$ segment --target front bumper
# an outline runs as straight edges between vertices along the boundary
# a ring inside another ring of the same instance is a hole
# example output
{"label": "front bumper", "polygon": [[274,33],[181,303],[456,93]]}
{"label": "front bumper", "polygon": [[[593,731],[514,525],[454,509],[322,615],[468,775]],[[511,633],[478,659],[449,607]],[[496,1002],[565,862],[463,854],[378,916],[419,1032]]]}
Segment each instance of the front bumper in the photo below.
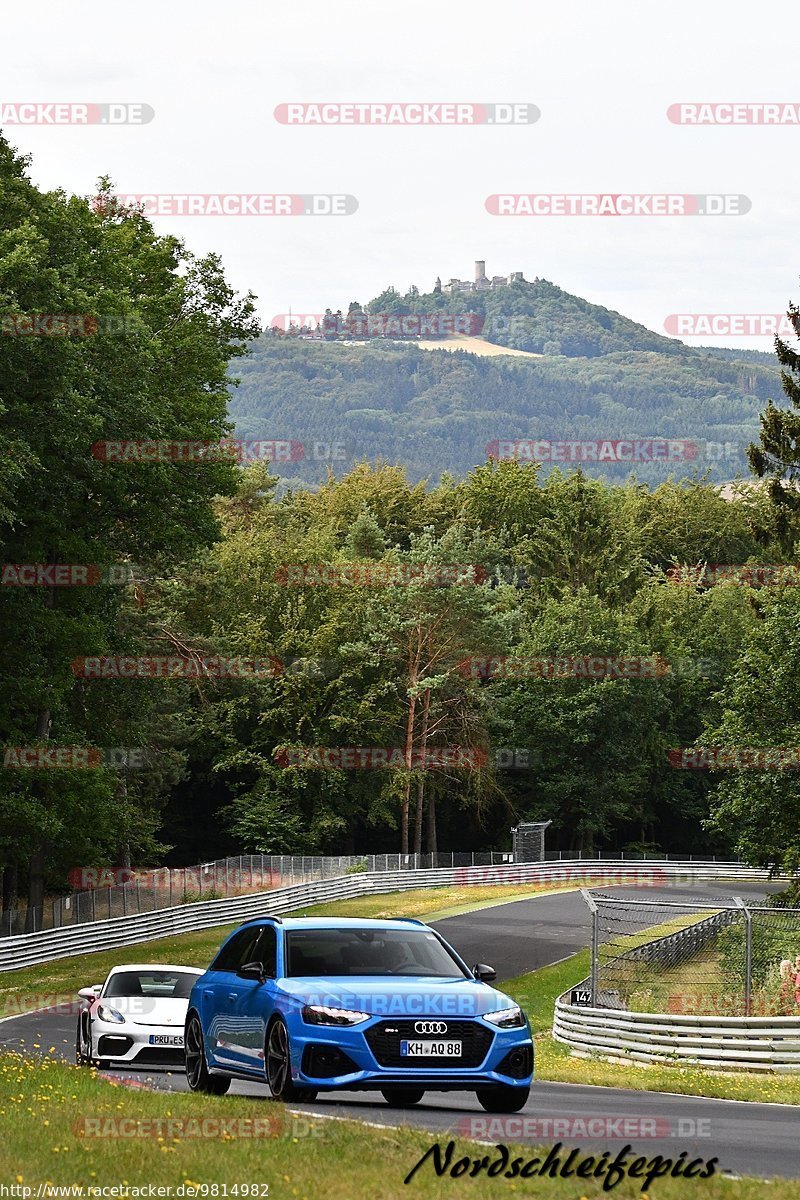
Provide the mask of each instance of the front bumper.
{"label": "front bumper", "polygon": [[[106,1022],[95,1019],[92,1023],[92,1058],[103,1064],[132,1064],[152,1066],[182,1066],[184,1062],[183,1028],[174,1026],[143,1025],[128,1021],[121,1023]],[[180,1039],[176,1044],[160,1044],[152,1039]]]}
{"label": "front bumper", "polygon": [[534,1051],[529,1026],[504,1031],[479,1018],[449,1022],[448,1037],[462,1042],[462,1059],[434,1060],[400,1056],[398,1044],[408,1036],[414,1021],[373,1018],[356,1027],[333,1027],[307,1024],[298,1013],[287,1018],[292,1054],[292,1079],[296,1086],[307,1087],[320,1091],[344,1088],[351,1090],[373,1090],[391,1086],[431,1090],[466,1090],[495,1085],[528,1088],[533,1077]]}

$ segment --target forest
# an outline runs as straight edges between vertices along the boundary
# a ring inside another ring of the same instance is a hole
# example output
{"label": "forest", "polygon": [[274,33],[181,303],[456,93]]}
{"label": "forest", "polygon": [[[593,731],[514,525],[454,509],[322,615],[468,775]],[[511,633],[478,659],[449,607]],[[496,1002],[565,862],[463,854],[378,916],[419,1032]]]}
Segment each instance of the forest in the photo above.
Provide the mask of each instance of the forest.
{"label": "forest", "polygon": [[[800,596],[794,564],[797,528],[797,465],[800,358],[789,345],[777,345],[789,410],[770,404],[779,367],[671,348],[619,349],[591,357],[510,362],[397,347],[313,345],[260,332],[252,296],[234,294],[215,255],[197,259],[176,238],[159,236],[140,212],[118,208],[109,189],[95,203],[35,188],[20,157],[0,137],[2,311],[8,314],[87,314],[91,321],[0,337],[0,541],[2,545],[0,849],[4,909],[26,890],[32,907],[62,889],[76,866],[186,864],[228,853],[348,853],[509,848],[511,826],[525,818],[551,820],[550,845],[561,849],[743,854],[751,861],[797,871],[798,776],[788,765],[800,731]],[[701,430],[754,430],[749,466],[767,485],[722,493],[700,473],[673,479],[604,479],[578,469],[486,457],[482,444],[500,435],[603,430],[685,435],[692,412]],[[331,443],[346,435],[348,412],[359,435],[352,462],[321,463],[315,486],[284,476],[271,461],[236,462],[219,453],[111,455],[109,445],[219,447],[239,434]]]}

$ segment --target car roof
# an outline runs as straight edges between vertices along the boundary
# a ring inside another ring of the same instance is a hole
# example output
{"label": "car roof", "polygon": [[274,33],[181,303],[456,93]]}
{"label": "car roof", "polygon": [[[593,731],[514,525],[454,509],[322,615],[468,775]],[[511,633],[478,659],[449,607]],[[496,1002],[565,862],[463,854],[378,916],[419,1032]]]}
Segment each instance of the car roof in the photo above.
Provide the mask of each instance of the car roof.
{"label": "car roof", "polygon": [[417,930],[428,928],[425,923],[415,918],[378,919],[351,917],[291,917],[279,918],[268,916],[263,916],[247,922],[248,925],[270,924],[276,922],[286,930],[341,929],[353,928],[360,929],[390,930],[404,927]]}
{"label": "car roof", "polygon": [[167,971],[189,973],[199,975],[204,973],[204,969],[180,965],[153,963],[148,964],[126,964],[113,967],[108,973],[109,976],[122,972],[139,971],[155,971],[162,972]]}

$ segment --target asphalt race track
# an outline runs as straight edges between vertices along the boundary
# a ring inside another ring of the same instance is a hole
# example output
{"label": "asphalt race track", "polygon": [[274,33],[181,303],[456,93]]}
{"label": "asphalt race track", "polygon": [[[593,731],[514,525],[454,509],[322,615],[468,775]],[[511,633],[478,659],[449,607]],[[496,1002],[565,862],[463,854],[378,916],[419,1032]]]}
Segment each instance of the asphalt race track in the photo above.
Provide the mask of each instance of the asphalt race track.
{"label": "asphalt race track", "polygon": [[[378,1093],[336,1093],[294,1110],[319,1117],[358,1119],[381,1125],[409,1124],[426,1129],[443,1144],[452,1133],[492,1144],[507,1141],[551,1146],[556,1141],[588,1151],[609,1150],[612,1157],[630,1140],[634,1155],[676,1157],[684,1149],[690,1158],[719,1158],[716,1170],[762,1178],[771,1176],[800,1177],[800,1114],[796,1107],[535,1081],[526,1110],[511,1117],[489,1116],[470,1093],[427,1094],[420,1105],[401,1111],[389,1109]],[[559,961],[589,944],[589,912],[579,893],[575,892],[501,904],[434,923],[468,963],[489,962],[496,968],[500,980]],[[50,1053],[74,1061],[76,1019],[51,1010],[0,1021],[0,1045],[35,1054]],[[603,889],[618,895],[659,900],[717,900],[735,894],[754,900],[774,889],[737,882],[729,885],[708,884],[660,889],[624,888]],[[118,1081],[166,1090],[186,1090],[185,1077],[176,1073],[126,1070],[112,1073]],[[268,1103],[265,1086],[236,1081],[230,1091]],[[624,1117],[643,1124],[644,1135],[626,1135]],[[75,979],[76,989],[96,980]],[[209,1098],[209,1103],[224,1105],[224,1099]],[[597,1127],[598,1117],[607,1123]]]}

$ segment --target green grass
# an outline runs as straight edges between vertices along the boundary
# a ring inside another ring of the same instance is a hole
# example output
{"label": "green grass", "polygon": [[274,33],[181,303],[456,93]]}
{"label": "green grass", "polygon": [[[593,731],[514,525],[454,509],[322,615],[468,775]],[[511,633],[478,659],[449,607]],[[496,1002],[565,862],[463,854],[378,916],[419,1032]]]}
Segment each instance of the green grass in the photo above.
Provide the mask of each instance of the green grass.
{"label": "green grass", "polygon": [[528,883],[515,885],[453,886],[357,897],[298,909],[293,915],[306,916],[329,916],[333,915],[376,918],[381,919],[397,917],[425,917],[426,921],[432,921],[509,902],[578,890],[579,884],[542,885],[537,887]]}
{"label": "green grass", "polygon": [[[628,993],[627,1002],[632,1011],[653,1013],[684,1010],[669,1008],[677,996],[687,1012],[695,1011],[699,1013],[741,1015],[743,1000],[743,985],[738,997],[726,993],[726,979],[722,969],[719,951],[713,946],[709,945],[685,962],[671,968],[661,968],[656,979],[648,972],[645,979]],[[716,1008],[709,1007],[714,998],[720,998]]]}
{"label": "green grass", "polygon": [[[3,1134],[0,1155],[0,1183],[32,1186],[34,1197],[39,1183],[58,1185],[145,1186],[227,1185],[229,1192],[234,1184],[269,1184],[269,1200],[395,1200],[411,1195],[426,1200],[465,1196],[477,1198],[506,1194],[545,1197],[549,1200],[586,1200],[604,1196],[599,1180],[533,1178],[437,1177],[429,1164],[420,1169],[407,1187],[403,1181],[436,1139],[444,1150],[450,1135],[438,1136],[407,1128],[380,1129],[346,1121],[329,1121],[294,1115],[276,1102],[248,1097],[209,1097],[113,1087],[96,1073],[8,1052],[0,1056],[0,1118]],[[643,1195],[640,1180],[626,1179],[611,1193],[619,1200],[653,1200],[764,1200],[795,1200],[796,1181],[730,1180],[716,1176],[708,1180],[662,1179]],[[154,1125],[159,1121],[194,1122],[224,1117],[229,1136],[187,1136],[189,1129]],[[105,1131],[114,1119],[130,1119],[134,1137],[85,1136],[86,1128]],[[497,1151],[459,1137],[453,1158],[495,1156]],[[511,1155],[526,1160],[544,1151],[510,1145]],[[239,1136],[254,1129],[254,1119],[270,1137]],[[613,1142],[612,1154],[623,1147]]]}

